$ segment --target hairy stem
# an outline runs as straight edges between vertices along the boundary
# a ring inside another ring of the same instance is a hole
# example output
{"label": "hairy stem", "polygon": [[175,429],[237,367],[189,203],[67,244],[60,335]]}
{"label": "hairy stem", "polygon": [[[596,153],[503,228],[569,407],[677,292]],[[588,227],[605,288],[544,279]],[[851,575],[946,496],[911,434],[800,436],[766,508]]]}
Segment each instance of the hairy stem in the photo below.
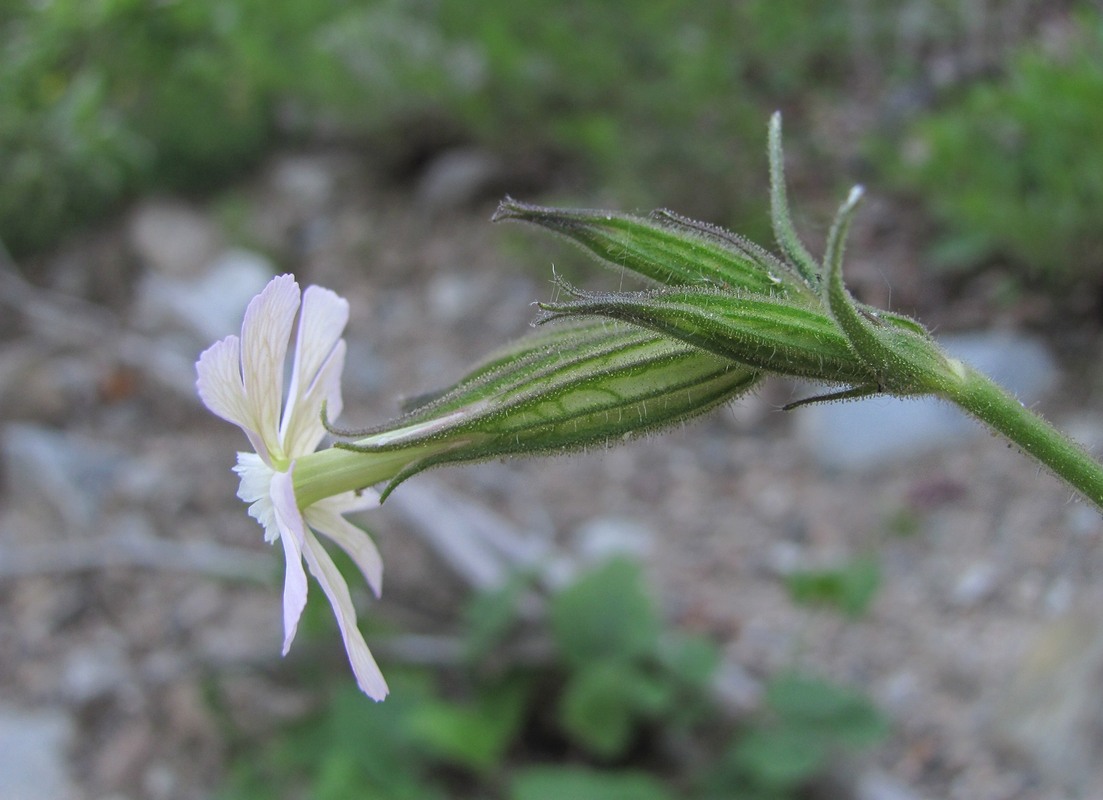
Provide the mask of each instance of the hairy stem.
{"label": "hairy stem", "polygon": [[965,365],[962,380],[953,382],[941,390],[943,396],[1009,439],[1063,480],[1078,490],[1103,511],[1103,466],[1095,460],[1079,445],[1058,431],[1038,415],[1027,409],[1011,394],[982,373]]}

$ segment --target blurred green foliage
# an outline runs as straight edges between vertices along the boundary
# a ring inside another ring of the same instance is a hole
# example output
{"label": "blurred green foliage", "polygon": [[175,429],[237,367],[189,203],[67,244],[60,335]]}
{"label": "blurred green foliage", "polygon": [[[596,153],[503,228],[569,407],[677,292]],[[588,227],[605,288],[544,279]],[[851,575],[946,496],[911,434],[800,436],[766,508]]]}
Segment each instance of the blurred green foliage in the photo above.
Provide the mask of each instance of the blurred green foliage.
{"label": "blurred green foliage", "polygon": [[819,570],[798,570],[785,575],[785,584],[793,601],[799,604],[831,607],[853,617],[858,617],[865,613],[876,594],[881,582],[881,573],[877,560],[867,557],[862,557],[835,568]]}
{"label": "blurred green foliage", "polygon": [[1098,282],[1103,273],[1103,161],[1103,12],[1083,8],[1060,46],[1029,45],[1020,51],[1000,77],[969,84],[930,114],[916,120],[903,138],[877,142],[875,158],[895,185],[919,195],[944,228],[931,251],[935,264],[963,270],[1000,256],[1018,270],[1020,277],[1036,277],[1054,287],[1067,286],[1085,278]]}
{"label": "blurred green foliage", "polygon": [[730,745],[725,757],[710,777],[704,797],[719,799],[732,797],[732,786],[742,787],[737,796],[746,800],[779,800],[793,796],[809,779],[827,766],[831,758],[846,750],[867,747],[882,740],[887,733],[887,723],[867,697],[856,691],[796,672],[775,676],[767,687],[764,712],[761,719]]}
{"label": "blurred green foliage", "polygon": [[[760,173],[764,117],[777,105],[845,71],[848,11],[808,0],[706,0],[688,5],[671,0],[593,4],[544,0],[523,4],[495,0],[245,0],[12,0],[0,12],[0,237],[17,253],[48,246],[70,228],[142,191],[204,189],[254,165],[276,136],[366,135],[383,150],[397,141],[453,139],[478,141],[496,148],[560,151],[601,181],[613,181],[625,204],[664,202],[721,220],[739,201],[740,185]],[[756,185],[744,187],[748,197],[760,194]]]}
{"label": "blurred green foliage", "polygon": [[103,211],[130,194],[149,187],[198,187],[251,163],[269,139],[271,92],[281,78],[271,72],[280,62],[260,43],[274,33],[261,0],[244,0],[232,5],[217,2],[151,3],[144,0],[52,0],[48,2],[6,3],[0,22],[0,164],[0,236],[16,253],[48,245],[64,230]]}
{"label": "blurred green foliage", "polygon": [[[718,709],[710,687],[719,658],[714,646],[704,639],[669,630],[662,625],[637,564],[614,559],[583,574],[561,590],[548,592],[531,576],[520,575],[503,588],[474,598],[465,614],[465,664],[437,671],[387,668],[392,694],[376,705],[343,682],[315,714],[255,744],[241,740],[219,797],[225,800],[368,797],[380,800],[456,797],[500,797],[509,800],[577,799],[664,800],[671,798],[755,797],[794,798],[838,750],[875,744],[886,733],[885,721],[860,693],[803,675],[787,672],[768,682],[761,717],[740,724]],[[516,658],[520,642],[535,639],[552,644],[550,656],[537,662]],[[538,624],[520,610],[535,595],[543,597],[546,614]],[[694,753],[691,759],[673,757],[674,752]]]}

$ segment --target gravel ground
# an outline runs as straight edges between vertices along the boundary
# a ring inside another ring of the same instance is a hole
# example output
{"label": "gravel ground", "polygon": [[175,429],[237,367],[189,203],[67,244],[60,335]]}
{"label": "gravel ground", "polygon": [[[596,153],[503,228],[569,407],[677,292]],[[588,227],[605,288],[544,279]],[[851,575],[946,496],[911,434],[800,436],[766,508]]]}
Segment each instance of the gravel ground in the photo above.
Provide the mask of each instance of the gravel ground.
{"label": "gravel ground", "polygon": [[[352,152],[282,154],[252,182],[202,206],[171,198],[145,200],[118,222],[35,264],[37,289],[4,281],[10,307],[0,319],[0,419],[3,453],[0,547],[0,734],[34,731],[59,763],[18,762],[34,795],[0,784],[4,797],[200,798],[216,788],[229,751],[224,724],[209,703],[212,681],[237,726],[263,732],[311,707],[310,687],[294,687],[279,672],[278,560],[234,496],[233,451],[243,444],[237,431],[204,413],[191,393],[194,354],[238,323],[239,298],[269,263],[336,290],[352,300],[344,423],[375,423],[393,414],[398,397],[437,386],[489,349],[527,330],[532,300],[548,296],[549,262],[561,256],[538,237],[486,224],[501,165],[459,169],[449,185],[446,164],[416,186],[391,186]],[[777,410],[794,388],[774,381],[755,396],[678,430],[612,450],[443,470],[412,481],[408,491],[447,491],[453,502],[499,515],[510,527],[570,551],[611,531],[643,554],[670,618],[723,644],[729,691],[752,708],[760,680],[778,669],[796,665],[868,690],[895,722],[891,741],[842,771],[863,777],[852,796],[1027,800],[1103,797],[1103,625],[1100,617],[1103,519],[1004,441],[982,435],[913,459],[898,458],[858,471],[818,467],[791,415]],[[401,506],[402,487],[389,507],[370,516],[389,570],[381,613],[445,619],[464,586],[432,553]],[[869,613],[858,621],[793,605],[781,579],[794,568],[835,566],[864,554],[876,558],[884,580]],[[893,299],[922,304],[938,291],[917,277],[915,254],[880,233],[895,209],[875,201],[851,245],[855,285],[874,303],[885,278],[904,287]],[[1103,442],[1097,374],[1069,366],[1042,409],[1091,443]],[[964,298],[927,321],[1003,325],[1031,318],[1030,308],[977,317],[977,299]],[[213,275],[215,291],[190,309],[177,301]],[[290,658],[343,659],[340,651],[301,649]]]}

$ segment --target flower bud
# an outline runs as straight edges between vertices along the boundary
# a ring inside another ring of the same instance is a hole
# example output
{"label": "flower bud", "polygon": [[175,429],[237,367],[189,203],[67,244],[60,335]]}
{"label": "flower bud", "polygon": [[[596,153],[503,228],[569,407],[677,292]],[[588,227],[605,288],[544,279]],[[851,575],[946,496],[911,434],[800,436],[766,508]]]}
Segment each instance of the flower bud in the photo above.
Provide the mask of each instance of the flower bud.
{"label": "flower bud", "polygon": [[877,377],[853,352],[846,337],[827,311],[817,306],[799,304],[782,299],[709,288],[672,288],[641,292],[588,293],[560,282],[561,287],[575,298],[571,301],[539,304],[546,313],[543,322],[570,316],[602,316],[642,326],[756,369],[813,380],[866,385],[875,383]]}
{"label": "flower bud", "polygon": [[666,211],[656,211],[648,218],[605,211],[559,209],[527,204],[506,198],[496,212],[492,220],[518,220],[533,223],[566,236],[609,266],[628,269],[665,285],[710,285],[772,295],[814,296],[814,292],[789,265],[750,241],[716,226],[691,220]]}

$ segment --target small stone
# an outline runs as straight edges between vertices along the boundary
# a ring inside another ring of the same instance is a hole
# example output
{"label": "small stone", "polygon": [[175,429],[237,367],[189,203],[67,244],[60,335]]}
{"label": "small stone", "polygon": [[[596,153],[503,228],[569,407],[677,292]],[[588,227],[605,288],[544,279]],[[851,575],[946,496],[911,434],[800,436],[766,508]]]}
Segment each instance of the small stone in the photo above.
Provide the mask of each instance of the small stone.
{"label": "small stone", "polygon": [[332,168],[321,159],[310,156],[296,156],[282,157],[277,163],[271,175],[272,188],[277,192],[293,199],[300,208],[319,209],[328,204],[334,196],[337,182]]}
{"label": "small stone", "polygon": [[[896,460],[958,444],[963,440],[981,435],[986,429],[953,406],[933,398],[899,398],[878,396],[854,402],[812,405],[797,412],[797,429],[800,437],[817,460],[826,466],[853,469],[869,469]],[[1057,372],[1052,356],[1038,340],[1017,334],[995,332],[939,338],[939,343],[951,354],[985,373],[1014,393],[1027,406],[1039,399],[1054,382]],[[814,397],[816,387],[806,391]]]}
{"label": "small stone", "polygon": [[128,226],[127,235],[129,243],[147,270],[165,277],[181,279],[203,271],[220,246],[220,237],[217,229],[209,219],[197,210],[181,202],[168,199],[153,199],[141,203],[133,212]]}
{"label": "small stone", "polygon": [[148,330],[184,329],[203,342],[208,342],[239,331],[244,310],[251,299],[261,291],[275,272],[273,265],[261,254],[241,249],[233,249],[221,253],[203,272],[184,278],[179,278],[152,273],[145,276],[138,289],[134,315],[138,324]]}
{"label": "small stone", "polygon": [[485,150],[474,148],[457,148],[444,152],[430,163],[419,180],[416,191],[418,201],[429,210],[437,212],[458,209],[474,202],[489,191],[503,176],[503,165],[499,158]]}
{"label": "small stone", "polygon": [[574,551],[583,563],[597,564],[617,556],[625,556],[638,561],[645,561],[653,549],[655,534],[651,528],[641,521],[620,517],[597,517],[587,521],[580,526],[575,533],[575,546]]}
{"label": "small stone", "polygon": [[1047,779],[1073,792],[1084,792],[1091,786],[1100,786],[1100,755],[1103,751],[1103,703],[1099,690],[1103,676],[1103,624],[1097,618],[1079,614],[1071,614],[1049,624],[1031,641],[1019,666],[1008,686],[998,695],[993,716],[992,733],[998,742],[1030,760]]}
{"label": "small stone", "polygon": [[921,796],[891,776],[878,770],[871,770],[862,773],[856,780],[853,793],[854,800],[922,800]]}
{"label": "small stone", "polygon": [[108,642],[73,649],[67,656],[61,676],[61,691],[68,700],[78,704],[83,704],[111,694],[129,682],[130,672],[126,657],[119,647]]}
{"label": "small stone", "polygon": [[972,607],[982,602],[992,595],[998,584],[999,572],[991,563],[977,563],[968,567],[959,577],[951,593],[951,600],[955,605],[965,607]]}
{"label": "small stone", "polygon": [[6,800],[44,800],[49,797],[64,800],[77,796],[77,790],[70,777],[67,761],[67,752],[74,734],[73,721],[62,712],[53,710],[26,711],[0,705],[0,796]]}

